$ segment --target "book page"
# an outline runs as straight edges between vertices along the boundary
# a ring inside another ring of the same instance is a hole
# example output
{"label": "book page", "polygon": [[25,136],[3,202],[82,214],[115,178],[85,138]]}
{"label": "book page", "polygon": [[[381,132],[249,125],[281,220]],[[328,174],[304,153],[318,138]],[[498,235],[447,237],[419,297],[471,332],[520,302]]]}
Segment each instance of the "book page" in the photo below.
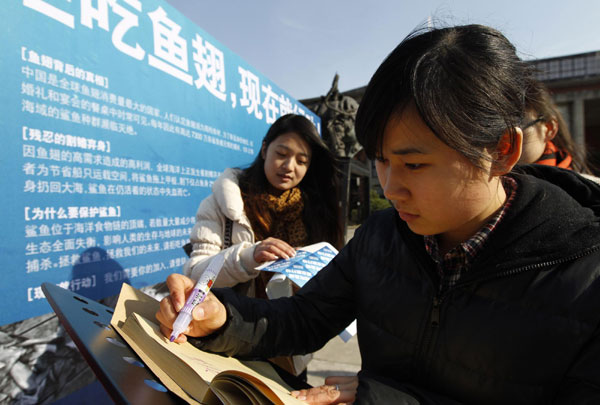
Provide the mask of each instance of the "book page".
{"label": "book page", "polygon": [[[149,296],[125,283],[123,283],[116,308],[111,319],[111,324],[115,329],[136,353],[147,367],[149,367],[164,386],[172,392],[189,403],[194,404],[199,404],[174,381],[169,374],[156,364],[148,353],[154,353],[149,349],[144,350],[140,347],[138,342],[123,330],[127,317],[135,312],[152,318],[158,310],[160,304],[154,298]],[[208,384],[205,385],[207,391]]]}
{"label": "book page", "polygon": [[190,367],[183,362],[177,359],[152,339],[148,339],[146,333],[137,320],[138,315],[134,313],[121,325],[121,331],[126,341],[130,344],[134,344],[133,349],[143,361],[154,373],[164,385],[189,403],[203,403],[209,389],[209,384],[210,380],[205,380],[201,378],[188,379],[184,378],[194,374]]}
{"label": "book page", "polygon": [[[162,335],[157,325],[134,313],[135,321],[140,325],[148,337],[158,343],[169,352],[168,357],[175,356],[190,368],[177,366],[165,365],[168,369],[173,371],[172,378],[178,382],[193,381],[198,380],[190,378],[192,372],[204,381],[211,381],[220,373],[226,374],[230,372],[236,375],[249,375],[260,381],[280,399],[282,404],[303,404],[288,393],[293,389],[280,380],[277,374],[270,366],[263,369],[261,374],[236,359],[202,351],[187,342],[181,344],[169,342],[168,338]],[[145,336],[139,336],[140,339],[145,339]],[[130,322],[129,318],[126,323]]]}
{"label": "book page", "polygon": [[[303,404],[288,393],[292,389],[283,382],[272,367],[267,362],[248,362],[253,368],[236,359],[222,356],[201,351],[188,342],[181,344],[169,342],[168,338],[161,334],[159,325],[132,311],[137,309],[153,319],[159,305],[157,301],[124,283],[111,323],[119,325],[120,330],[124,336],[128,337],[127,341],[133,341],[138,348],[133,347],[136,352],[153,371],[157,368],[191,396],[199,400],[203,399],[206,394],[207,382],[212,381],[218,374],[234,370],[235,375],[249,375],[263,383],[257,387],[267,398],[275,399],[272,403],[293,404]],[[155,372],[159,378],[163,381],[159,373]],[[165,383],[168,389],[172,388]],[[270,394],[264,393],[271,390]],[[119,321],[125,317],[125,321]]]}

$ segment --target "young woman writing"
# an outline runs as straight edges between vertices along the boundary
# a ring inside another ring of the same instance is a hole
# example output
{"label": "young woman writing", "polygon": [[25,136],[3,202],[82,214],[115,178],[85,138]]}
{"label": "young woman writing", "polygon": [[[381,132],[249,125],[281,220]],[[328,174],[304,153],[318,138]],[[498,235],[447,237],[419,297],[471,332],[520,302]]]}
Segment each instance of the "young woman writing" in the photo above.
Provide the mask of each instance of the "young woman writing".
{"label": "young woman writing", "polygon": [[[524,101],[530,70],[516,55],[514,47],[500,32],[485,26],[469,25],[418,32],[409,36],[386,58],[369,83],[357,114],[356,127],[357,136],[369,156],[377,159],[376,169],[385,194],[395,207],[372,215],[331,263],[306,284],[294,297],[267,302],[239,296],[230,291],[217,289],[194,311],[194,321],[178,341],[188,340],[201,349],[243,357],[314,352],[356,318],[362,363],[355,403],[488,404],[599,403],[600,393],[600,186],[570,171],[537,165],[510,172],[520,157],[523,139]],[[180,275],[171,275],[167,281],[171,296],[163,300],[157,317],[166,336],[194,281]],[[306,390],[293,395],[308,399]]]}

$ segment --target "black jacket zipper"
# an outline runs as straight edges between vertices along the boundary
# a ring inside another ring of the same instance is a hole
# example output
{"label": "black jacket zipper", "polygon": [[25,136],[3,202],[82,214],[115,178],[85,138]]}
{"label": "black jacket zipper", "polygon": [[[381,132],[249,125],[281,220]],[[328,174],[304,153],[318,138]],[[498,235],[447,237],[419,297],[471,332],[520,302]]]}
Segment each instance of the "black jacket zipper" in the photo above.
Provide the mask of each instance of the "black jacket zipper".
{"label": "black jacket zipper", "polygon": [[576,260],[582,258],[599,250],[600,250],[600,246],[595,246],[582,252],[570,256],[549,261],[541,263],[537,263],[511,269],[492,274],[481,276],[461,282],[460,280],[451,288],[453,289],[465,286],[474,282],[479,282],[507,276],[511,276],[523,272],[561,264]]}
{"label": "black jacket zipper", "polygon": [[430,371],[431,362],[433,361],[433,343],[437,334],[440,325],[441,307],[445,296],[452,290],[463,287],[471,283],[489,280],[496,278],[512,276],[523,272],[546,267],[553,266],[582,258],[600,249],[600,246],[596,246],[585,251],[565,258],[556,259],[546,262],[533,264],[517,268],[504,271],[490,275],[469,280],[463,282],[459,282],[442,294],[437,293],[433,298],[432,304],[429,316],[429,322],[425,330],[421,346],[419,352],[419,357],[424,360],[425,367],[421,369],[424,378],[426,378]]}

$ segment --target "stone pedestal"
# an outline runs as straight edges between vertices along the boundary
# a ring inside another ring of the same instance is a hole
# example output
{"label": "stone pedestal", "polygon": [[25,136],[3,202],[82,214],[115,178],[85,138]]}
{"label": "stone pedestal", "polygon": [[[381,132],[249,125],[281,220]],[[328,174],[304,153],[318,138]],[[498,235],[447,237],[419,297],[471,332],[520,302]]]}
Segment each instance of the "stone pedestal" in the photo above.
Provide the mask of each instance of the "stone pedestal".
{"label": "stone pedestal", "polygon": [[361,224],[369,214],[370,210],[369,195],[371,177],[370,162],[362,162],[358,160],[349,158],[340,158],[342,174],[342,179],[340,183],[341,188],[340,193],[341,205],[340,209],[343,221],[342,224],[345,232],[349,225]]}

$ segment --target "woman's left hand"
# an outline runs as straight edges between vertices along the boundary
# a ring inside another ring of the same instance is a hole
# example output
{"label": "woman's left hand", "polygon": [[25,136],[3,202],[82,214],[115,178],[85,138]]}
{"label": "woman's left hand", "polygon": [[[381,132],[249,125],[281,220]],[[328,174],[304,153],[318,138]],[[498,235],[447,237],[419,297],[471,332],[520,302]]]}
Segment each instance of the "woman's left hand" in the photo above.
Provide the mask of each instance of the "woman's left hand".
{"label": "woman's left hand", "polygon": [[254,251],[254,260],[258,263],[262,263],[266,261],[276,260],[280,258],[288,259],[296,254],[294,248],[284,241],[273,237],[269,237],[257,244]]}
{"label": "woman's left hand", "polygon": [[325,379],[325,384],[321,386],[297,391],[292,391],[291,395],[309,404],[314,405],[327,405],[332,404],[351,405],[355,401],[358,384],[358,376],[330,376]]}

